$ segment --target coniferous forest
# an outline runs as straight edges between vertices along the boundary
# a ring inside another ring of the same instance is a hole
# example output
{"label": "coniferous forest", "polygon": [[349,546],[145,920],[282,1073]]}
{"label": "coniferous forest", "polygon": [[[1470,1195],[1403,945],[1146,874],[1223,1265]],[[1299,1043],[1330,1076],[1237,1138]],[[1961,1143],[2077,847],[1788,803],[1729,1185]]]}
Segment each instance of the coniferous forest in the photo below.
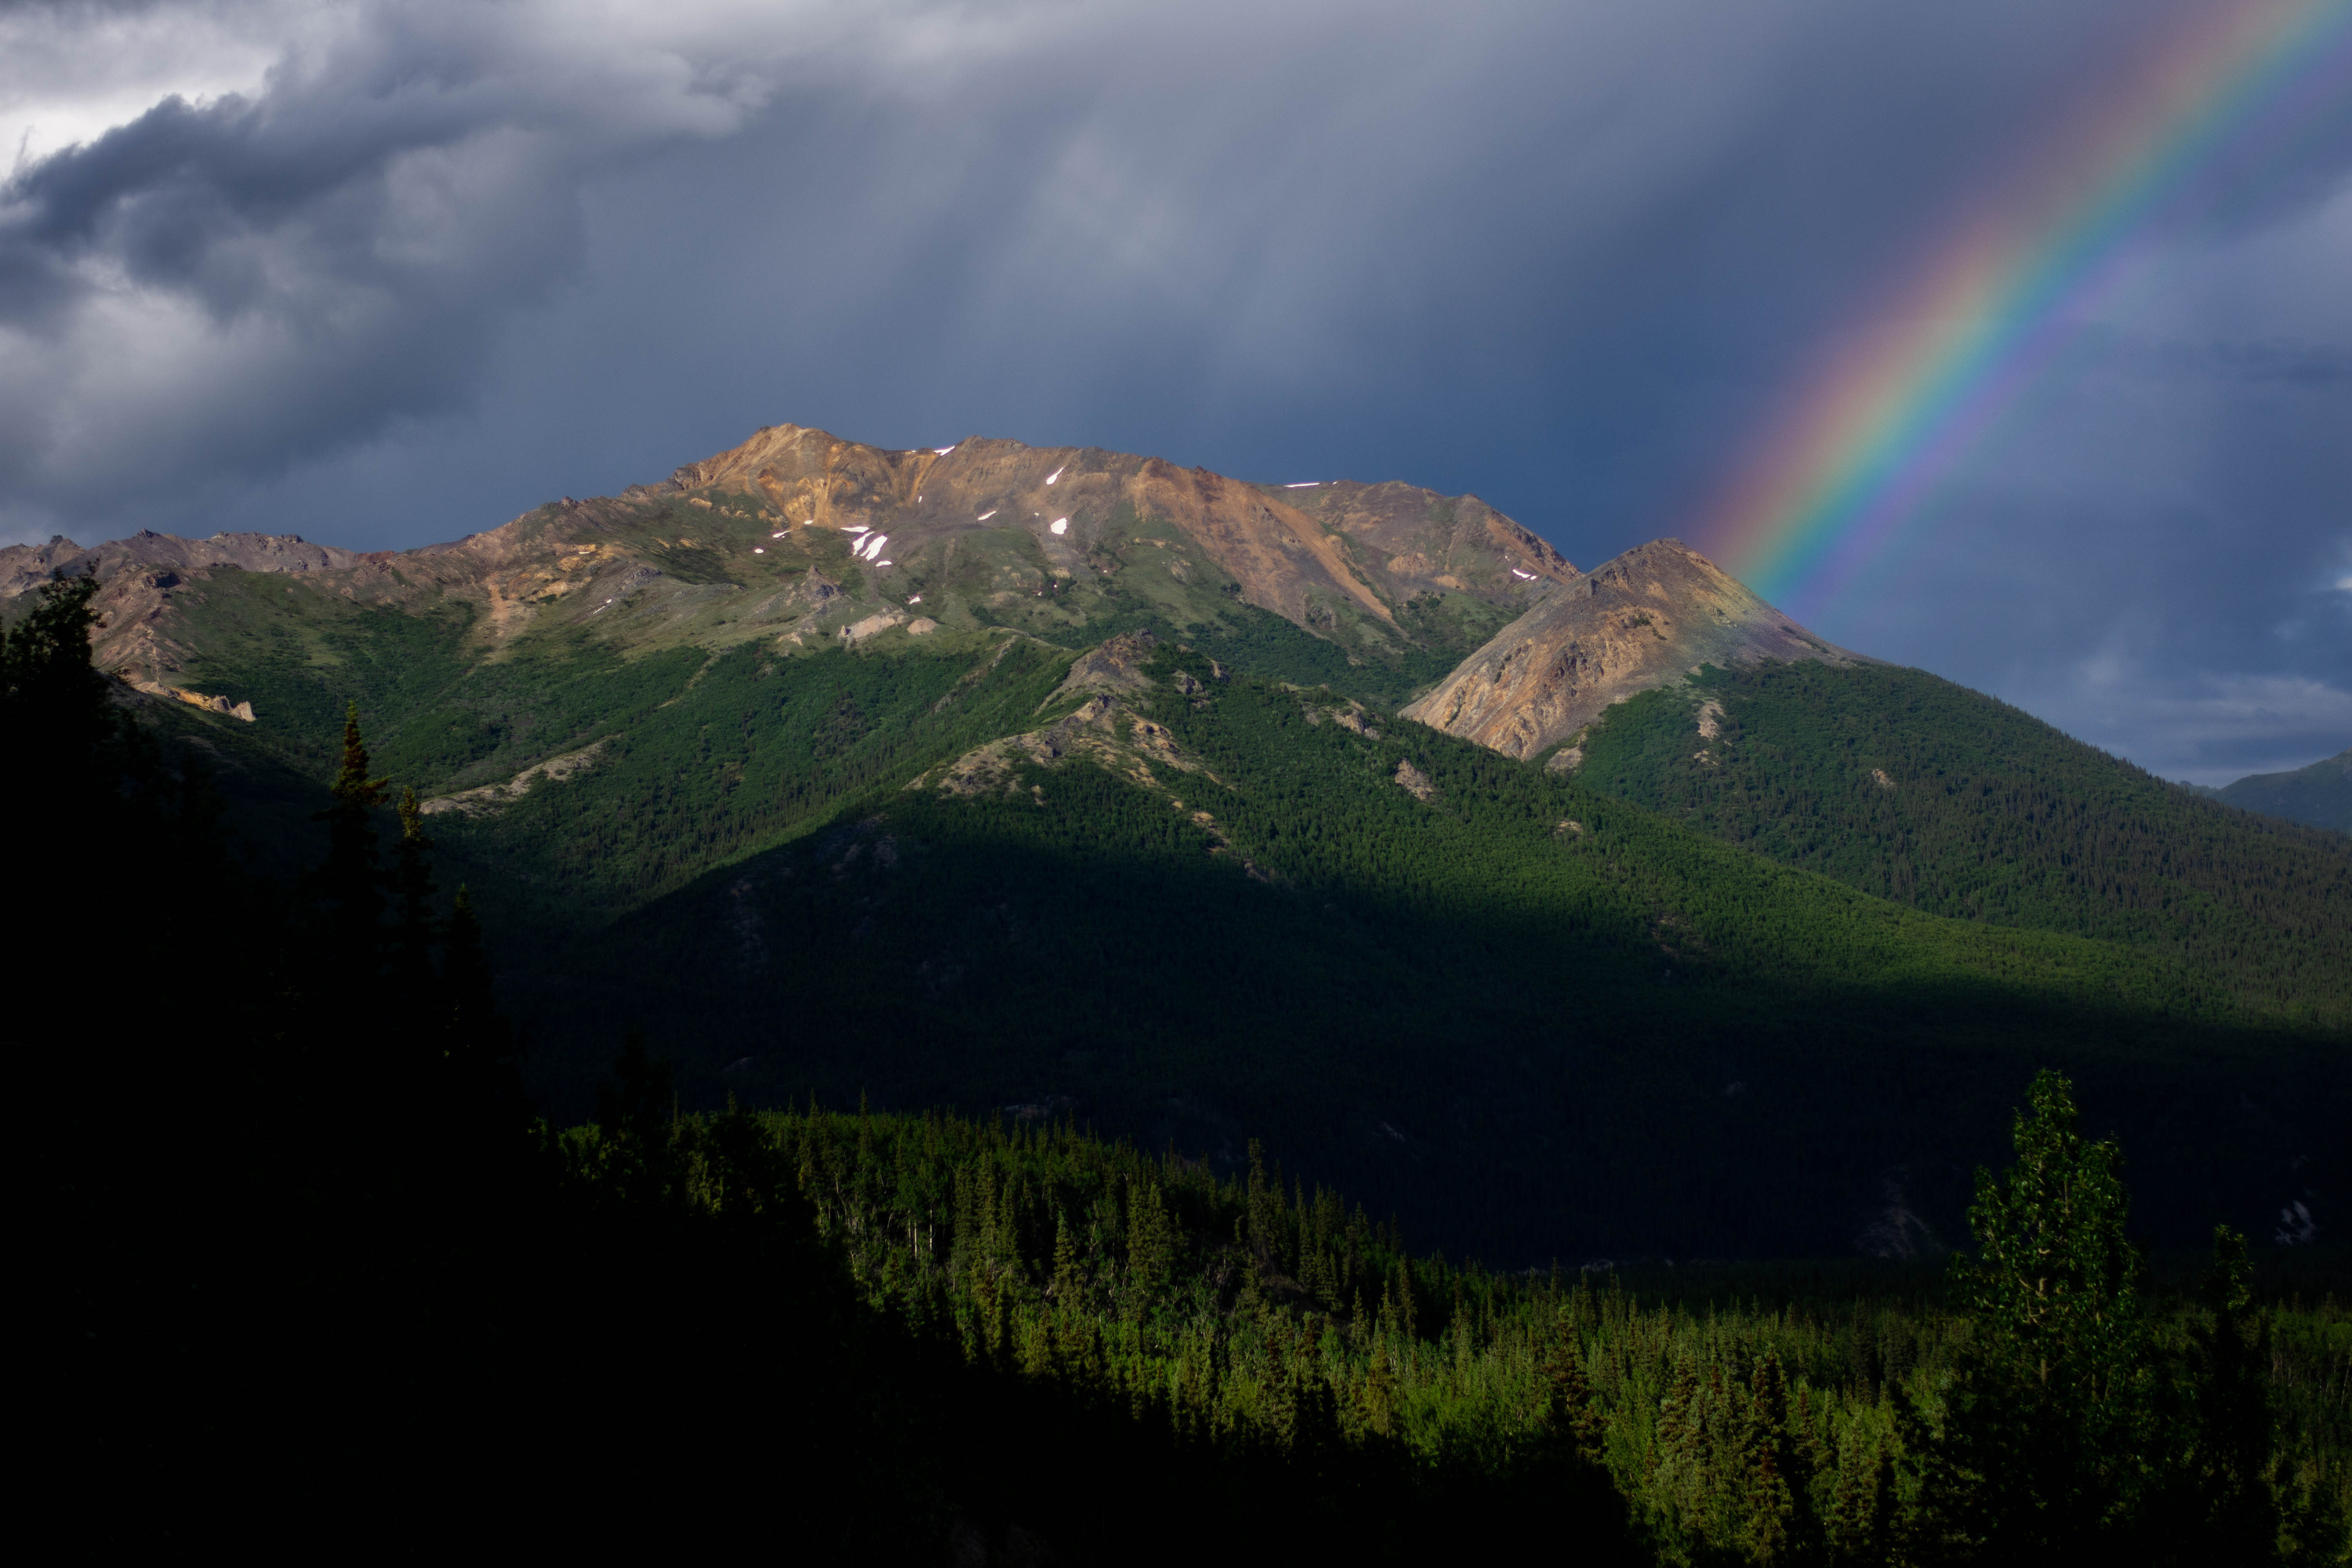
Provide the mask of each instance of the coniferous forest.
{"label": "coniferous forest", "polygon": [[[2067,1076],[2016,1070],[2007,1142],[1975,1182],[1951,1256],[1792,1263],[1448,1258],[1383,1203],[1295,1173],[1255,1140],[1229,1162],[1098,1132],[1052,1103],[977,1113],[774,1093],[708,1105],[681,1092],[667,1050],[606,1007],[597,1071],[569,1096],[526,1092],[527,1052],[493,983],[498,943],[412,789],[380,773],[352,707],[289,868],[237,855],[223,783],[204,749],[164,740],[89,661],[87,580],[50,585],[0,644],[20,972],[14,1012],[31,1183],[34,1464],[69,1552],[229,1540],[260,1552],[733,1550],[869,1562],[1430,1562],[1519,1555],[1622,1563],[2344,1563],[2352,1552],[2352,1339],[2337,1253],[2267,1247],[2209,1218],[2197,1253],[2150,1246],[2134,1215],[2132,1151],[2090,1128]],[[2212,938],[2195,918],[2148,938],[2148,968],[2102,971],[2053,937],[2018,946],[2068,1005],[2112,985],[2178,986],[2177,1010],[2218,1031],[2280,1005],[2252,969],[2205,993],[2171,964]],[[1170,712],[1211,766],[1240,778],[1248,725],[1285,731],[1272,766],[1309,781],[1339,736],[1273,690],[1239,694],[1227,728]],[[1711,853],[1693,836],[1662,861],[1617,863],[1573,918],[1654,946],[1659,879]],[[1381,855],[1400,795],[1323,825],[1335,847],[1252,868],[1314,898],[1313,868],[1352,857],[1390,868],[1409,906],[1418,861]],[[1569,787],[1501,768],[1459,774],[1453,832],[1472,857],[1517,793]],[[1917,906],[1977,897],[1941,816],[1901,849]],[[1685,902],[1680,943],[1738,970],[1739,912]],[[1280,810],[1202,785],[1237,842],[1276,845]],[[1594,858],[1657,828],[1563,795]],[[1638,785],[1736,836],[1738,791]],[[1935,931],[1887,937],[1929,983],[1961,961]],[[2062,892],[2001,905],[2029,932],[2071,931]],[[1798,880],[1750,912],[1798,924],[1830,894]],[[1851,984],[1856,1031],[1874,1018],[1830,951],[1816,983]],[[855,825],[794,873],[807,879],[859,842]],[[1135,817],[1135,841],[1187,831],[1170,816]],[[2334,939],[2289,933],[2271,950],[2294,956]],[[1499,896],[1541,903],[1538,879]]]}

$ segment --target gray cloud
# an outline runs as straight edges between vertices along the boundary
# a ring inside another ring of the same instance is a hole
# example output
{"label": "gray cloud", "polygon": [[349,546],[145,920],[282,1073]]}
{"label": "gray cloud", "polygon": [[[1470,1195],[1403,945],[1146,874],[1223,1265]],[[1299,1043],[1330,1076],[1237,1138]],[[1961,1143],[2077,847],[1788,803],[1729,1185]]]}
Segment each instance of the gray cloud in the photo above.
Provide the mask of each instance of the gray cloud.
{"label": "gray cloud", "polygon": [[[578,9],[550,5],[46,6],[0,16],[0,61],[107,35],[127,65],[51,90],[0,65],[0,122],[86,124],[78,147],[44,133],[0,197],[0,530],[280,527],[353,544],[415,543],[489,525],[551,494],[618,489],[781,419],[908,446],[980,432],[1151,451],[1255,477],[1394,476],[1486,495],[1585,563],[1658,533],[1685,532],[1734,451],[1945,223],[2024,165],[2133,47],[2195,6],[2118,0],[1925,9],[1830,0],[1738,8],[1669,0],[1514,6],[679,4]],[[2321,125],[2167,213],[2149,288],[2080,332],[2007,430],[1957,471],[1868,593],[1825,612],[1826,634],[1996,690],[2171,773],[2324,732],[2336,710],[2265,681],[2351,689],[2336,578],[2352,571],[2351,330],[2339,282],[2352,239],[2352,132]],[[2254,731],[2196,730],[2212,702],[2242,709]]]}

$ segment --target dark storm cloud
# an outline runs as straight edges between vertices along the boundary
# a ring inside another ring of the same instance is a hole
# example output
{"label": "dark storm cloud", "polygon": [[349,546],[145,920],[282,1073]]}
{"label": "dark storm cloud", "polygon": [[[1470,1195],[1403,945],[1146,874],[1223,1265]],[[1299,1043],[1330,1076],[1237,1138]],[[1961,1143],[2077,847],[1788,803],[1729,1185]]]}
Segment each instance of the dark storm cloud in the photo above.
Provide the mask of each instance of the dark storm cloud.
{"label": "dark storm cloud", "polygon": [[[1586,563],[1690,521],[1750,432],[1957,212],[1998,192],[2134,49],[2192,7],[2122,0],[1927,8],[1820,0],[1751,5],[1612,3],[1562,5],[607,6],[301,6],[272,71],[210,99],[157,102],[19,170],[0,209],[0,521],[86,533],[235,521],[378,546],[467,532],[555,493],[617,489],[783,419],[904,446],[979,432],[1148,451],[1259,478],[1395,477],[1486,495]],[[1874,600],[1841,606],[1826,634],[1989,687],[2170,773],[2308,745],[2342,721],[2352,495],[2352,331],[2338,285],[2352,236],[2348,134],[2325,127],[2168,210],[2158,238],[2178,278],[2139,316],[2088,323],[2030,410],[1937,496]]]}

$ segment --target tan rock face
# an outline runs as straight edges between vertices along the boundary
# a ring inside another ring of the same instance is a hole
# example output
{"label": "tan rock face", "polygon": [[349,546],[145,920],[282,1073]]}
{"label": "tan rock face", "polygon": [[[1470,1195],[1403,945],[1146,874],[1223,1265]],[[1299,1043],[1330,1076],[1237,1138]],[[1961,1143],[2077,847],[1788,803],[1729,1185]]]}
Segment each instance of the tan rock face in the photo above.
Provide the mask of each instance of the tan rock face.
{"label": "tan rock face", "polygon": [[972,437],[943,450],[892,451],[845,441],[821,431],[782,425],[762,429],[741,447],[677,469],[662,491],[719,489],[765,496],[784,525],[887,532],[901,547],[983,527],[1025,529],[1056,567],[1076,569],[1120,508],[1176,524],[1238,585],[1240,599],[1304,624],[1316,594],[1342,596],[1372,616],[1391,619],[1389,605],[1444,587],[1470,592],[1498,604],[1528,603],[1543,585],[1573,578],[1575,569],[1546,542],[1474,497],[1448,498],[1407,484],[1339,482],[1306,488],[1255,484],[1158,459],[1087,448],[1034,448],[1015,441]]}
{"label": "tan rock face", "polygon": [[1695,666],[1815,659],[1839,665],[1867,661],[1814,636],[1678,541],[1660,540],[1633,549],[1559,588],[1468,658],[1430,694],[1402,710],[1406,716],[1522,759],[1573,736],[1618,700],[1685,679]]}
{"label": "tan rock face", "polygon": [[633,647],[771,636],[794,649],[858,640],[913,617],[904,586],[922,573],[940,580],[919,630],[957,628],[959,604],[1009,615],[1074,583],[1110,579],[1140,552],[1177,584],[1270,610],[1319,635],[1337,636],[1337,609],[1406,645],[1423,634],[1397,626],[1397,611],[1417,595],[1448,589],[1515,612],[1576,575],[1548,544],[1474,497],[1450,498],[1404,484],[1258,485],[1147,457],[974,438],[943,450],[884,450],[795,426],[773,426],[737,447],[612,498],[551,502],[494,530],[417,550],[359,553],[287,536],[222,534],[199,542],[149,532],[85,550],[68,540],[0,549],[0,602],[29,593],[58,569],[100,578],[94,653],[100,668],[165,685],[216,650],[194,645],[191,611],[216,595],[279,594],[238,575],[284,576],[291,590],[415,611],[469,605],[477,646],[493,651],[543,626],[582,626]]}

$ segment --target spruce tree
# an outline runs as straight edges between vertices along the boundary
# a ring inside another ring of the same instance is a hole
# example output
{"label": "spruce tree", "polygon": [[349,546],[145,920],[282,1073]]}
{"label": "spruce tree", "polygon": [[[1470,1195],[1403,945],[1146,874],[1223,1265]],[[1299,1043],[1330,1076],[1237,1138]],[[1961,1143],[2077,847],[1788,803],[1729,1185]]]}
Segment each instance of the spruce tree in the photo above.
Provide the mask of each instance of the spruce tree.
{"label": "spruce tree", "polygon": [[1601,1460],[1605,1423],[1595,1403],[1585,1363],[1585,1352],[1572,1315],[1563,1313],[1559,1338],[1544,1363],[1545,1398],[1544,1421],[1548,1445],[1554,1451],[1580,1464],[1596,1465]]}
{"label": "spruce tree", "polygon": [[1391,1439],[1400,1436],[1400,1409],[1398,1386],[1387,1348],[1387,1334],[1383,1332],[1375,1335],[1360,1397],[1360,1415],[1365,1428],[1379,1439]]}
{"label": "spruce tree", "polygon": [[431,952],[437,935],[431,898],[435,891],[429,856],[434,845],[425,830],[421,806],[414,786],[404,787],[395,809],[402,832],[394,844],[391,889],[394,904],[390,979],[396,1007],[411,1018],[429,1016],[435,979]]}
{"label": "spruce tree", "polygon": [[653,1058],[642,1029],[628,1028],[611,1079],[597,1089],[595,1113],[602,1187],[624,1206],[646,1217],[684,1199],[673,1132],[672,1076],[668,1061]]}
{"label": "spruce tree", "polygon": [[5,771],[10,784],[20,787],[55,774],[60,763],[88,765],[115,726],[106,701],[107,681],[91,664],[89,634],[100,619],[90,606],[100,586],[94,577],[54,578],[37,591],[32,609],[12,631],[0,626],[0,715],[5,715],[12,739],[38,742],[43,753],[40,766],[28,768],[22,759]]}
{"label": "spruce tree", "polygon": [[1750,1559],[1759,1563],[1779,1563],[1811,1555],[1815,1535],[1811,1505],[1811,1468],[1803,1447],[1790,1426],[1786,1378],[1777,1352],[1769,1350],[1756,1363],[1750,1378],[1747,1416],[1741,1447],[1744,1458],[1745,1519],[1743,1533]]}
{"label": "spruce tree", "polygon": [[331,805],[313,816],[329,826],[327,858],[310,880],[322,909],[322,932],[331,951],[328,960],[350,981],[362,981],[372,987],[380,970],[383,889],[374,811],[384,804],[387,780],[369,777],[370,759],[362,733],[356,702],[347,703],[341,765],[330,790]]}
{"label": "spruce tree", "polygon": [[1083,1305],[1084,1291],[1076,1241],[1066,1211],[1057,1206],[1055,1213],[1055,1235],[1049,1291],[1057,1306],[1066,1310],[1075,1310]]}
{"label": "spruce tree", "polygon": [[2195,1528],[2212,1561],[2256,1563],[2276,1552],[2281,1520],[2273,1485],[2274,1422],[2269,1393],[2270,1331],[2267,1315],[2252,1307],[2252,1269],[2243,1237],[2225,1225],[2214,1232],[2212,1265],[2204,1278],[2201,1293],[2210,1319],[2190,1325],[2189,1369],[2196,1399],[2189,1464],[2198,1506]]}
{"label": "spruce tree", "polygon": [[1170,1285],[1172,1270],[1171,1226],[1157,1183],[1129,1184],[1128,1283],[1131,1313],[1139,1318],[1147,1315],[1162,1300]]}

